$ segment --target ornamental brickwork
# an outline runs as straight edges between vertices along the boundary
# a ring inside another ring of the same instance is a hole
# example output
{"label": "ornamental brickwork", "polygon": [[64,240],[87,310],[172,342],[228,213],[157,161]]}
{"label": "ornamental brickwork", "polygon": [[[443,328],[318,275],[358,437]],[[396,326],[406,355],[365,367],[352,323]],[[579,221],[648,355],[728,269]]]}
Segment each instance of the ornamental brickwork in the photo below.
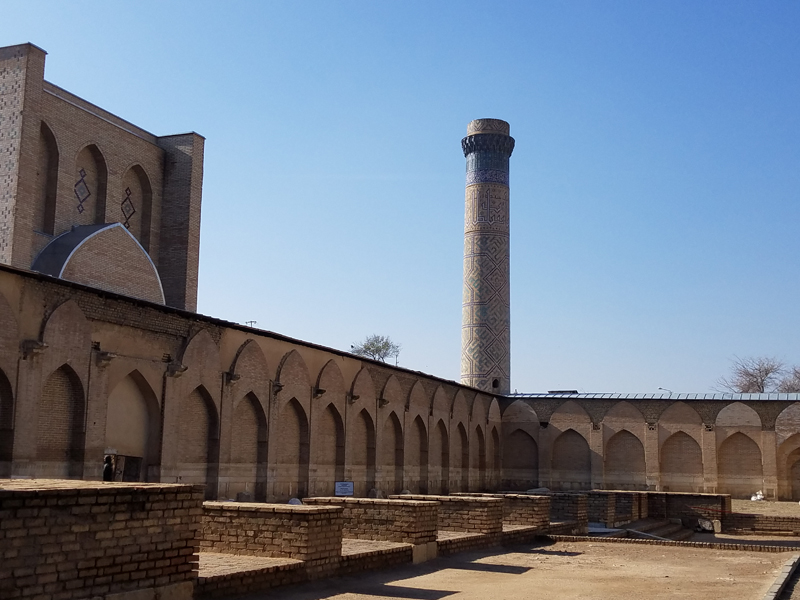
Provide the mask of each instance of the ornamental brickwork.
{"label": "ornamental brickwork", "polygon": [[509,159],[514,148],[514,139],[509,136],[509,123],[495,119],[478,119],[468,125],[468,136],[462,140],[462,148],[467,162],[466,178],[461,377],[462,384],[498,394],[507,394],[510,390],[510,287],[509,258]]}

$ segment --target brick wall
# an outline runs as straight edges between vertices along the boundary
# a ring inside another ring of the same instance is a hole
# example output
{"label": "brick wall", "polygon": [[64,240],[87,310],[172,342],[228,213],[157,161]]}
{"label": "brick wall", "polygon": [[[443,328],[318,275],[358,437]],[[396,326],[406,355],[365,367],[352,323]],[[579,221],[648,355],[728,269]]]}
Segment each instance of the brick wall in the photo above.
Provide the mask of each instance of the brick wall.
{"label": "brick wall", "polygon": [[550,497],[542,495],[504,493],[493,494],[489,493],[472,494],[466,493],[454,493],[453,496],[463,496],[498,498],[503,499],[503,523],[511,525],[522,525],[536,527],[543,527],[549,525],[550,519]]}
{"label": "brick wall", "polygon": [[364,499],[327,497],[305,498],[304,504],[316,506],[322,505],[339,506],[343,509],[342,515],[343,521],[342,536],[348,538],[388,541],[415,544],[422,544],[436,541],[438,510],[439,503],[433,501]]}
{"label": "brick wall", "polygon": [[588,521],[594,523],[601,523],[609,527],[613,527],[616,522],[616,493],[603,491],[589,491],[586,493],[588,500],[587,507]]}
{"label": "brick wall", "polygon": [[503,514],[503,500],[499,498],[489,498],[458,496],[403,495],[401,496],[389,496],[393,499],[414,500],[428,500],[441,502],[438,509],[438,522],[437,529],[443,531],[454,531],[489,534],[502,532]]}
{"label": "brick wall", "polygon": [[546,495],[550,498],[550,522],[575,521],[586,527],[588,520],[588,496],[584,493],[554,492]]}
{"label": "brick wall", "polygon": [[729,533],[742,533],[746,534],[765,533],[778,533],[791,534],[796,536],[800,535],[800,517],[787,517],[756,514],[731,513],[725,515],[722,519],[722,527],[724,532]]}
{"label": "brick wall", "polygon": [[708,494],[668,493],[666,499],[666,518],[696,519],[698,518],[713,519],[723,518],[731,512],[731,496],[722,494]]}
{"label": "brick wall", "polygon": [[257,556],[282,557],[306,561],[323,561],[327,559],[337,563],[341,553],[342,525],[342,507],[328,506],[302,506],[271,504],[220,502],[206,502],[203,506],[199,542],[201,551]]}
{"label": "brick wall", "polygon": [[118,225],[102,231],[86,240],[74,253],[64,267],[62,278],[79,283],[160,304],[165,302],[158,273],[149,257],[143,250],[129,235],[122,226]]}
{"label": "brick wall", "polygon": [[135,590],[177,586],[181,600],[190,598],[192,582],[197,577],[197,559],[196,524],[200,514],[203,491],[201,487],[185,485],[104,483],[78,481],[40,480],[0,480],[0,598],[7,599],[34,596],[43,600],[94,597]]}

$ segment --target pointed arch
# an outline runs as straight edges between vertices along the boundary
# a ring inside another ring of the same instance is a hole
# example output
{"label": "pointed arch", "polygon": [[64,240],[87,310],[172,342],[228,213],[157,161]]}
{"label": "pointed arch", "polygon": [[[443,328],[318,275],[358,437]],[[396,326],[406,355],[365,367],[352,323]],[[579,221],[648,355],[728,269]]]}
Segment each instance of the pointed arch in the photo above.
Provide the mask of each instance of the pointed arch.
{"label": "pointed arch", "polygon": [[775,431],[778,444],[782,443],[798,432],[800,432],[800,402],[795,402],[783,410],[776,419],[775,424]]}
{"label": "pointed arch", "polygon": [[359,496],[366,496],[371,489],[376,488],[377,438],[377,401],[374,381],[367,368],[362,367],[353,380],[350,390],[350,394],[346,401],[346,473],[348,478],[354,482],[354,495]]}
{"label": "pointed arch", "polygon": [[627,424],[634,423],[638,424],[646,422],[640,410],[627,401],[619,401],[612,408],[608,410],[603,419],[603,423],[616,422]]}
{"label": "pointed arch", "polygon": [[59,164],[59,151],[57,141],[50,127],[43,120],[40,125],[39,142],[37,157],[36,182],[36,200],[34,210],[33,228],[49,235],[55,235],[56,200],[57,195]]}
{"label": "pointed arch", "polygon": [[688,424],[698,426],[702,425],[702,420],[699,414],[696,410],[684,402],[680,401],[672,404],[659,416],[659,423],[663,425],[674,424],[684,426]]}
{"label": "pointed arch", "polygon": [[85,438],[85,398],[84,389],[79,377],[68,364],[64,364],[50,374],[43,387],[38,409],[36,460],[36,477],[81,479],[83,471],[84,446]]}
{"label": "pointed arch", "polygon": [[123,481],[157,481],[158,468],[160,464],[160,408],[157,396],[145,377],[138,370],[134,370],[117,383],[109,394],[106,414],[105,447],[115,449],[118,456],[124,457],[124,466],[120,466],[118,457],[117,470],[121,475]]}
{"label": "pointed arch", "polygon": [[551,487],[555,489],[569,490],[574,489],[591,489],[591,457],[590,450],[587,440],[579,433],[573,429],[567,429],[556,438],[553,444],[551,476]]}
{"label": "pointed arch", "polygon": [[532,406],[523,400],[516,400],[507,407],[502,416],[502,429],[504,436],[508,436],[518,429],[526,432],[534,440],[538,440],[540,427],[539,418]]}
{"label": "pointed arch", "polygon": [[535,440],[527,431],[521,428],[517,428],[505,438],[503,461],[503,488],[511,490],[525,490],[538,487],[539,473],[539,455],[538,446]]}
{"label": "pointed arch", "polygon": [[231,447],[230,460],[231,464],[229,476],[232,480],[231,492],[247,492],[252,493],[254,501],[266,501],[267,466],[268,462],[268,426],[267,417],[260,399],[254,392],[250,391],[235,403],[231,427]]}
{"label": "pointed arch", "polygon": [[293,497],[305,497],[308,492],[309,470],[309,427],[307,415],[302,405],[296,398],[292,397],[280,410],[277,431],[276,450],[276,477],[274,495],[281,499],[287,499]]}
{"label": "pointed arch", "polygon": [[559,406],[550,417],[549,424],[560,431],[565,432],[569,429],[584,426],[590,426],[591,420],[586,410],[573,400],[568,400]]}
{"label": "pointed arch", "polygon": [[486,443],[484,430],[479,423],[472,430],[472,439],[469,446],[472,448],[470,466],[474,481],[474,485],[478,491],[486,491]]}
{"label": "pointed arch", "polygon": [[418,379],[414,384],[411,389],[408,396],[407,407],[410,418],[413,418],[419,415],[427,419],[427,417],[430,413],[431,405],[424,387],[422,381]]}
{"label": "pointed arch", "polygon": [[208,391],[202,384],[181,399],[178,433],[178,470],[181,483],[206,484],[206,499],[213,499],[216,495],[216,467],[218,463],[219,421],[214,401]]}
{"label": "pointed arch", "polygon": [[608,441],[604,454],[604,481],[606,489],[635,490],[646,490],[646,475],[644,446],[637,436],[625,429],[614,434]]}
{"label": "pointed arch", "polygon": [[753,439],[741,432],[736,432],[722,442],[717,452],[718,462],[718,493],[726,493],[735,498],[747,498],[758,490],[763,489],[763,472],[761,452],[758,445]]}
{"label": "pointed arch", "polygon": [[[284,355],[279,365],[276,378],[282,387],[278,394],[278,406],[282,408],[288,401],[293,400],[299,404],[303,411],[303,419],[310,413],[310,405],[311,383],[307,366],[303,358],[297,350],[293,349]],[[282,425],[282,420],[277,423]]]}
{"label": "pointed arch", "polygon": [[319,496],[329,496],[334,494],[335,488],[335,481],[344,481],[345,455],[345,437],[343,420],[339,411],[332,401],[321,412],[319,419],[315,418],[316,428],[313,434],[313,455],[311,459],[311,469],[313,474],[311,478],[312,494]]}
{"label": "pointed arch", "polygon": [[262,412],[266,415],[269,409],[268,402],[271,393],[270,384],[270,369],[262,348],[255,339],[249,338],[238,349],[229,369],[229,372],[239,377],[231,379],[232,391],[232,396],[240,402],[251,392],[260,401]]}
{"label": "pointed arch", "polygon": [[489,397],[484,396],[480,394],[476,394],[473,400],[471,410],[471,418],[472,422],[485,424],[488,420],[490,401]]}
{"label": "pointed arch", "polygon": [[415,493],[427,493],[428,485],[428,462],[429,458],[427,429],[422,417],[418,414],[407,429],[404,457],[405,471],[405,488]]}
{"label": "pointed arch", "polygon": [[83,312],[74,300],[70,299],[58,305],[49,316],[45,322],[42,334],[42,341],[49,346],[48,351],[42,355],[42,375],[48,375],[64,364],[68,364],[81,383],[81,389],[85,390],[87,386],[91,340],[91,328]]}
{"label": "pointed arch", "polygon": [[351,477],[354,482],[354,495],[359,496],[366,496],[368,492],[376,486],[376,439],[374,421],[368,410],[364,408],[357,413],[348,434],[349,454],[349,466],[351,470]]}
{"label": "pointed arch", "polygon": [[445,494],[449,493],[449,458],[450,454],[449,445],[449,438],[446,426],[443,419],[439,419],[436,424],[431,433],[431,440],[429,454],[429,470],[430,492],[433,493]]}
{"label": "pointed arch", "polygon": [[393,411],[402,414],[405,409],[405,402],[400,384],[396,376],[393,373],[386,381],[380,395],[380,404],[384,412]]}
{"label": "pointed arch", "polygon": [[180,363],[188,368],[177,381],[181,393],[187,395],[200,386],[205,390],[206,398],[211,401],[216,420],[220,412],[220,401],[221,365],[218,347],[207,328],[202,328],[189,338],[180,356]]}
{"label": "pointed arch", "polygon": [[703,488],[703,470],[702,451],[700,446],[694,438],[682,431],[677,431],[667,438],[661,447],[660,458],[661,491],[670,492],[701,492]]}
{"label": "pointed arch", "polygon": [[381,433],[379,462],[382,470],[382,483],[395,494],[403,490],[403,466],[404,462],[403,433],[399,418],[393,410],[386,419]]}
{"label": "pointed arch", "polygon": [[719,412],[716,419],[716,427],[735,427],[739,428],[746,427],[752,427],[761,429],[762,423],[760,418],[754,409],[741,402],[735,402],[728,405]]}
{"label": "pointed arch", "polygon": [[74,186],[75,202],[80,208],[71,220],[73,224],[89,225],[106,223],[106,200],[108,171],[106,160],[97,145],[90,144],[79,150],[75,161],[74,176],[76,182]]}
{"label": "pointed arch", "polygon": [[443,386],[439,385],[434,392],[432,404],[432,413],[440,417],[443,417],[449,414],[451,407],[451,400],[448,396],[447,392]]}
{"label": "pointed arch", "polygon": [[453,458],[458,462],[453,474],[459,478],[454,482],[459,491],[465,492],[469,491],[469,440],[464,424],[459,422],[456,429],[453,439],[454,448],[452,454]]}
{"label": "pointed arch", "polygon": [[496,423],[500,423],[502,420],[502,418],[497,398],[493,398],[489,406],[488,417],[488,422]]}
{"label": "pointed arch", "polygon": [[152,212],[152,190],[150,179],[141,165],[135,164],[128,169],[123,177],[123,194],[116,205],[120,206],[111,213],[110,220],[119,221],[138,239],[146,251],[150,252],[150,243]]}

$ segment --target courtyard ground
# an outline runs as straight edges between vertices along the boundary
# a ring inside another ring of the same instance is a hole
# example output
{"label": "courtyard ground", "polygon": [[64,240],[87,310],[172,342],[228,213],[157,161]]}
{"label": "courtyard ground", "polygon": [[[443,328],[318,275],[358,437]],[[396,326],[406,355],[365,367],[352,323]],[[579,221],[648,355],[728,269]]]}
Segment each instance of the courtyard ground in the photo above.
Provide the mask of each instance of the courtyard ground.
{"label": "courtyard ground", "polygon": [[303,585],[271,590],[267,593],[248,598],[270,600],[352,600],[396,598],[414,600],[437,600],[448,598],[455,600],[554,598],[559,600],[654,599],[730,600],[761,599],[792,552],[777,553],[729,551],[662,546],[593,542],[559,542],[550,544],[521,546],[498,552],[468,552],[440,558],[418,565],[362,574],[357,576],[327,579]]}

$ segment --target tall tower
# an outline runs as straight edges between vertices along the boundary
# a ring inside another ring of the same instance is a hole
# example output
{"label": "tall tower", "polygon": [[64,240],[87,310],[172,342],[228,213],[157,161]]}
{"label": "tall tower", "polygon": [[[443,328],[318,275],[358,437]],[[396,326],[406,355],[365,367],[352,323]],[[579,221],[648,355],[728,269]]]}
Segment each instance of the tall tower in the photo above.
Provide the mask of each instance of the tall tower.
{"label": "tall tower", "polygon": [[511,136],[508,122],[496,119],[478,119],[469,123],[466,137],[461,142],[466,161],[465,227],[461,379],[463,384],[498,394],[510,393],[510,292],[509,269],[509,159],[513,151],[515,142]]}

